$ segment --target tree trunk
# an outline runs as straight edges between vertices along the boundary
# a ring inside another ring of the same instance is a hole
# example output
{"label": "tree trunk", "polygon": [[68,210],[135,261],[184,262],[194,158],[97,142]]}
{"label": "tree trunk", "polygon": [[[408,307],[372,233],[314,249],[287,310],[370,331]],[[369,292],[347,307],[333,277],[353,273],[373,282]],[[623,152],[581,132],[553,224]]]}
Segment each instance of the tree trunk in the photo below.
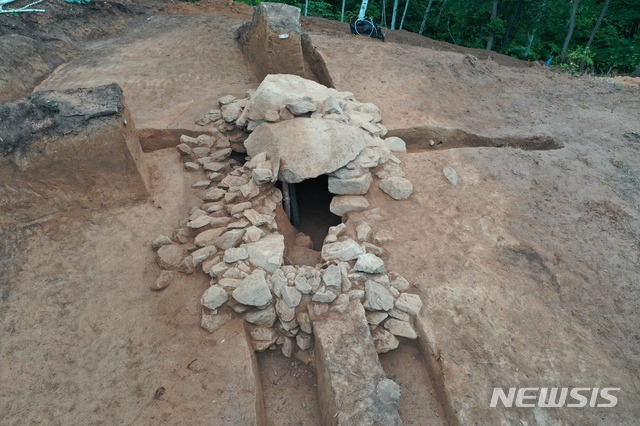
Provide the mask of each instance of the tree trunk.
{"label": "tree trunk", "polygon": [[587,50],[588,50],[592,43],[600,26],[603,19],[610,3],[610,0],[606,0],[596,23],[593,29],[590,37],[585,47],[585,54]]}
{"label": "tree trunk", "polygon": [[523,0],[518,0],[518,2],[508,25],[503,42],[500,49],[500,53],[504,53],[514,26],[519,16],[522,9]]}
{"label": "tree trunk", "polygon": [[573,6],[569,24],[569,29],[562,48],[560,56],[561,61],[564,61],[566,58],[567,52],[573,33],[575,25],[575,21],[578,7],[581,0],[574,0],[574,4]]}
{"label": "tree trunk", "polygon": [[433,2],[433,0],[430,0],[426,8],[424,16],[418,33],[421,36],[426,28],[426,26],[427,18]]}
{"label": "tree trunk", "polygon": [[[494,0],[492,10],[490,23],[492,21],[496,18],[497,14],[498,2],[500,0]],[[491,50],[493,45],[494,39],[494,32],[492,31],[487,41],[486,50]]]}
{"label": "tree trunk", "polygon": [[341,16],[340,21],[342,24],[344,21],[345,8],[346,0],[342,0]]}
{"label": "tree trunk", "polygon": [[407,13],[409,2],[411,0],[406,0],[406,1],[402,17],[400,23],[399,28],[397,29],[402,29],[404,24],[405,18]]}
{"label": "tree trunk", "polygon": [[395,30],[395,25],[399,0],[394,0],[394,3],[392,15],[391,25],[390,29],[393,30]]}
{"label": "tree trunk", "polygon": [[366,12],[368,5],[368,0],[362,0],[361,8],[359,12],[358,19],[364,19],[366,14]]}
{"label": "tree trunk", "polygon": [[309,0],[305,0],[305,3],[304,16],[308,16],[308,10]]}
{"label": "tree trunk", "polygon": [[534,27],[531,34],[528,35],[528,37],[529,41],[523,57],[525,59],[529,56],[530,50],[535,37],[535,34],[537,30],[537,26],[538,26],[541,19],[544,14],[546,7],[546,0],[543,0],[542,5],[540,11],[537,16],[534,25]]}

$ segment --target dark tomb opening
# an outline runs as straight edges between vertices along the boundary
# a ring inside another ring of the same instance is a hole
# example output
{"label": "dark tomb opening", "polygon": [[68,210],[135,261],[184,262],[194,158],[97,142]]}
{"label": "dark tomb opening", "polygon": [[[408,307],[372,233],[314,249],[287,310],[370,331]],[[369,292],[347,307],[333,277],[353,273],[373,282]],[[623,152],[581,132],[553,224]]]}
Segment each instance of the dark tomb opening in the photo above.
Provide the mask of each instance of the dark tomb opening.
{"label": "dark tomb opening", "polygon": [[[296,184],[289,184],[289,195],[291,200],[290,217],[291,223],[300,231],[310,237],[313,243],[313,249],[320,250],[328,231],[329,227],[341,224],[342,218],[330,212],[329,206],[333,196],[328,190],[328,175],[322,175],[313,179],[308,179]],[[281,184],[279,181],[279,188]]]}

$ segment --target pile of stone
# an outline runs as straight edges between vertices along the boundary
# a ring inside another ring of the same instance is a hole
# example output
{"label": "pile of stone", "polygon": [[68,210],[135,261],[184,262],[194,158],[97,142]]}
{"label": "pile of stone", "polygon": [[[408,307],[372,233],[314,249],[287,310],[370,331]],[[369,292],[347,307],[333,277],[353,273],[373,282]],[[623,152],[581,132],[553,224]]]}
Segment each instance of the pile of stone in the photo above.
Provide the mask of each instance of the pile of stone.
{"label": "pile of stone", "polygon": [[[380,353],[397,348],[399,337],[416,339],[411,317],[420,311],[422,303],[418,295],[409,293],[410,285],[403,277],[386,271],[382,246],[393,239],[384,229],[376,233],[364,221],[351,231],[344,223],[330,228],[321,250],[321,262],[314,266],[284,265],[285,241],[279,231],[276,219],[283,195],[275,185],[276,180],[292,183],[329,173],[329,191],[335,194],[330,210],[339,215],[371,208],[364,195],[373,182],[372,169],[380,180],[379,187],[395,199],[407,198],[411,193],[411,183],[405,179],[394,152],[404,150],[404,142],[397,138],[380,139],[386,133],[377,106],[357,102],[350,93],[340,92],[295,76],[270,74],[255,92],[243,99],[225,97],[219,100],[222,108],[211,111],[199,122],[204,126],[214,123],[209,133],[196,137],[182,136],[177,149],[182,156],[186,170],[202,174],[203,178],[192,185],[200,191],[201,204],[192,207],[189,215],[171,237],[161,235],[151,244],[157,252],[157,263],[164,270],[153,289],[162,289],[176,279],[176,271],[189,274],[199,269],[210,278],[210,286],[202,296],[202,327],[213,332],[237,314],[244,315],[254,347],[258,352],[279,346],[286,357],[296,356],[308,362],[313,342],[313,322],[329,311],[343,312],[352,300],[359,300],[366,310],[376,349]],[[230,160],[232,151],[250,154],[246,163]]]}

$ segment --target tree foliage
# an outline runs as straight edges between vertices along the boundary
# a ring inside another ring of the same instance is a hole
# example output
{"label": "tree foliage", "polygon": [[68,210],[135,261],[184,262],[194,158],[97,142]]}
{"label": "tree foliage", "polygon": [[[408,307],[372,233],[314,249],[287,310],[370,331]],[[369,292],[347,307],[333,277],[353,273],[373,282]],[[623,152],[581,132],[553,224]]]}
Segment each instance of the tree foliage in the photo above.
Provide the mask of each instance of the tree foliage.
{"label": "tree foliage", "polygon": [[[402,29],[413,32],[420,31],[427,7],[431,1],[431,8],[424,26],[423,35],[431,38],[474,48],[485,48],[489,39],[493,34],[492,50],[530,61],[545,61],[554,56],[552,64],[563,66],[573,71],[577,60],[580,69],[600,73],[633,73],[640,65],[640,0],[610,0],[608,7],[604,7],[608,0],[498,0],[497,15],[492,19],[493,0],[412,0],[408,3]],[[343,0],[309,0],[309,15],[339,20]],[[394,0],[370,0],[366,16],[371,16],[385,28],[389,28],[393,14]],[[345,23],[358,14],[361,0],[345,0]],[[561,50],[568,34],[572,11],[576,3],[575,23],[564,60],[560,61]],[[285,0],[284,2],[304,9],[304,0]],[[260,0],[243,0],[255,5]],[[403,1],[398,9],[403,9],[407,2]],[[588,44],[593,34],[592,43]]]}

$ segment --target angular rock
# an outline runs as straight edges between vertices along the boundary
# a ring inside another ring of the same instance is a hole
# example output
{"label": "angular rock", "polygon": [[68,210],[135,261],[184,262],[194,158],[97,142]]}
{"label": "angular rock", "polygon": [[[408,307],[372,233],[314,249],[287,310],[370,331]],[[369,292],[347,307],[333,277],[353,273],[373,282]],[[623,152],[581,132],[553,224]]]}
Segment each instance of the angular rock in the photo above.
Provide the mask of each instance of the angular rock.
{"label": "angular rock", "polygon": [[259,213],[253,209],[246,209],[243,213],[246,218],[255,226],[261,226],[266,224],[271,221],[271,217],[266,216]]}
{"label": "angular rock", "polygon": [[374,237],[374,242],[377,244],[383,244],[389,242],[394,241],[393,235],[392,235],[390,231],[386,230],[382,230],[378,232],[377,232]]}
{"label": "angular rock", "polygon": [[399,152],[403,153],[406,152],[406,143],[401,138],[397,137],[389,137],[385,139],[385,143],[386,143],[388,148],[393,152]]}
{"label": "angular rock", "polygon": [[173,242],[169,237],[164,235],[160,235],[152,242],[151,246],[153,250],[157,250],[161,247],[165,245],[169,245],[173,244]]}
{"label": "angular rock", "polygon": [[411,339],[416,339],[417,335],[415,331],[409,322],[407,322],[392,318],[390,318],[384,323],[384,327],[396,336],[404,337]]}
{"label": "angular rock", "polygon": [[318,290],[312,297],[312,301],[320,303],[330,303],[336,299],[336,294],[333,292],[323,287]]}
{"label": "angular rock", "polygon": [[247,249],[243,247],[237,248],[230,248],[226,249],[224,255],[223,260],[227,263],[233,263],[242,260],[247,259],[248,255]]}
{"label": "angular rock", "polygon": [[328,289],[330,289],[336,292],[340,292],[342,284],[342,280],[340,268],[336,265],[331,264],[323,272],[322,279]]}
{"label": "angular rock", "polygon": [[272,273],[282,265],[284,254],[284,236],[280,234],[271,234],[253,243],[247,244],[249,262],[254,265],[263,269],[268,272]]}
{"label": "angular rock", "polygon": [[245,319],[246,321],[255,325],[268,327],[272,327],[275,322],[277,318],[276,312],[274,307],[270,305],[268,308],[262,309],[250,312],[245,315]]}
{"label": "angular rock", "polygon": [[266,281],[264,272],[257,270],[243,280],[239,287],[234,290],[232,294],[233,298],[238,302],[245,305],[261,307],[266,305],[272,301],[272,296]]}
{"label": "angular rock", "polygon": [[322,259],[326,261],[332,260],[336,260],[346,261],[356,259],[365,253],[364,249],[356,242],[352,238],[344,241],[328,244],[324,244],[322,248]]}
{"label": "angular rock", "polygon": [[203,227],[209,225],[212,219],[208,216],[204,215],[205,216],[200,216],[191,221],[187,222],[187,226],[194,229],[198,229]]}
{"label": "angular rock", "polygon": [[243,242],[248,243],[259,241],[265,234],[266,233],[259,228],[255,226],[251,226],[247,228],[245,233],[243,237]]}
{"label": "angular rock", "polygon": [[204,293],[201,298],[201,304],[209,309],[214,310],[218,309],[221,306],[227,301],[228,297],[225,290],[219,285],[213,285],[208,288]]}
{"label": "angular rock", "polygon": [[371,311],[366,313],[366,317],[369,324],[376,326],[380,324],[383,321],[388,318],[389,314],[386,312],[375,311]]}
{"label": "angular rock", "polygon": [[[410,315],[407,313],[396,308],[394,308],[390,310],[389,309],[388,313],[390,317],[403,321],[410,321]],[[390,291],[393,293],[393,290]]]}
{"label": "angular rock", "polygon": [[242,107],[236,102],[221,106],[222,117],[224,121],[228,123],[233,122],[238,119],[242,111]]}
{"label": "angular rock", "polygon": [[422,307],[423,303],[418,295],[406,293],[402,293],[397,299],[395,304],[396,308],[407,313],[411,315],[417,315],[420,311]]}
{"label": "angular rock", "polygon": [[249,181],[246,177],[242,176],[227,175],[223,180],[219,182],[218,187],[220,188],[227,189],[233,187],[239,187],[245,184]]}
{"label": "angular rock", "polygon": [[194,240],[194,244],[199,247],[202,247],[214,245],[216,240],[220,237],[219,236],[227,229],[223,228],[213,228],[215,229],[210,229],[202,232],[197,235]]}
{"label": "angular rock", "polygon": [[220,329],[224,325],[233,319],[233,316],[229,313],[220,313],[216,314],[206,313],[203,312],[201,319],[201,327],[210,333],[212,333]]}
{"label": "angular rock", "polygon": [[302,332],[297,334],[296,339],[297,346],[303,351],[308,349],[312,346],[313,340],[311,336],[305,333]]}
{"label": "angular rock", "polygon": [[176,245],[172,244],[170,245],[165,245],[159,248],[157,252],[157,263],[162,269],[169,270],[174,270],[178,268],[182,263],[184,254],[181,248]]}
{"label": "angular rock", "polygon": [[250,157],[262,152],[267,152],[272,159],[280,159],[279,180],[290,183],[297,183],[324,174],[331,173],[354,159],[366,145],[364,133],[352,126],[332,121],[307,118],[300,118],[276,123],[265,123],[257,128],[244,142]]}
{"label": "angular rock", "polygon": [[285,302],[290,308],[294,308],[298,306],[301,302],[302,294],[296,287],[286,286],[281,289],[281,293],[282,297]]}
{"label": "angular rock", "polygon": [[163,290],[173,283],[176,279],[176,271],[162,270],[160,275],[154,283],[149,288],[154,291],[159,291]]}
{"label": "angular rock", "polygon": [[395,349],[399,346],[399,341],[393,334],[388,331],[381,328],[376,328],[372,333],[375,348],[378,354],[385,353]]}
{"label": "angular rock", "polygon": [[295,287],[300,293],[304,294],[308,294],[312,293],[313,289],[309,282],[307,278],[301,274],[300,274],[295,278],[294,283]]}
{"label": "angular rock", "polygon": [[408,180],[404,178],[395,176],[391,176],[382,180],[379,185],[380,189],[387,194],[396,200],[400,200],[405,199],[409,197],[413,191],[413,187],[412,183]]}
{"label": "angular rock", "polygon": [[314,102],[304,100],[293,102],[286,105],[287,109],[295,116],[298,116],[313,112],[315,112],[317,108]]}
{"label": "angular rock", "polygon": [[292,321],[295,317],[296,312],[295,308],[291,307],[286,303],[284,299],[278,299],[276,306],[276,311],[279,318],[283,321],[287,322]]}
{"label": "angular rock", "polygon": [[294,342],[292,338],[291,338],[286,337],[282,345],[282,350],[281,348],[282,353],[285,357],[289,358],[292,356],[294,348]]}
{"label": "angular rock", "polygon": [[366,301],[370,307],[374,310],[388,311],[394,307],[394,299],[390,292],[383,286],[369,279],[365,284],[365,289]]}
{"label": "angular rock", "polygon": [[312,324],[308,313],[305,312],[301,312],[297,314],[296,319],[301,331],[308,334],[312,334]]}
{"label": "angular rock", "polygon": [[227,192],[222,189],[218,188],[211,188],[206,190],[201,193],[201,198],[205,201],[216,201],[220,200],[224,197],[226,193]]}
{"label": "angular rock", "polygon": [[364,242],[368,241],[371,235],[372,231],[372,230],[368,223],[364,222],[361,222],[356,228],[356,235],[358,240]]}
{"label": "angular rock", "polygon": [[366,198],[361,196],[347,195],[342,196],[334,196],[330,204],[330,210],[334,215],[342,216],[347,213],[352,212],[357,212],[365,210],[369,207],[370,204]]}
{"label": "angular rock", "polygon": [[383,404],[391,406],[397,408],[401,398],[401,394],[399,385],[391,379],[385,378],[378,383],[376,391],[379,397]]}
{"label": "angular rock", "polygon": [[192,254],[192,261],[194,267],[207,259],[217,252],[216,246],[206,246],[196,250]]}
{"label": "angular rock", "polygon": [[185,170],[188,172],[195,172],[200,170],[200,166],[198,163],[190,162],[185,162],[184,165]]}
{"label": "angular rock", "polygon": [[358,259],[354,267],[356,271],[374,274],[384,273],[385,270],[384,265],[384,261],[377,256],[371,253],[367,253],[358,257]]}
{"label": "angular rock", "polygon": [[281,297],[281,290],[289,284],[282,270],[278,269],[271,275],[270,279],[272,290],[276,297]]}
{"label": "angular rock", "polygon": [[345,195],[361,195],[367,193],[373,180],[370,173],[366,173],[361,176],[357,177],[342,179],[331,176],[328,179],[328,191],[334,194]]}
{"label": "angular rock", "polygon": [[240,243],[245,232],[245,229],[232,229],[220,235],[215,241],[215,245],[219,248],[224,250],[235,247]]}

